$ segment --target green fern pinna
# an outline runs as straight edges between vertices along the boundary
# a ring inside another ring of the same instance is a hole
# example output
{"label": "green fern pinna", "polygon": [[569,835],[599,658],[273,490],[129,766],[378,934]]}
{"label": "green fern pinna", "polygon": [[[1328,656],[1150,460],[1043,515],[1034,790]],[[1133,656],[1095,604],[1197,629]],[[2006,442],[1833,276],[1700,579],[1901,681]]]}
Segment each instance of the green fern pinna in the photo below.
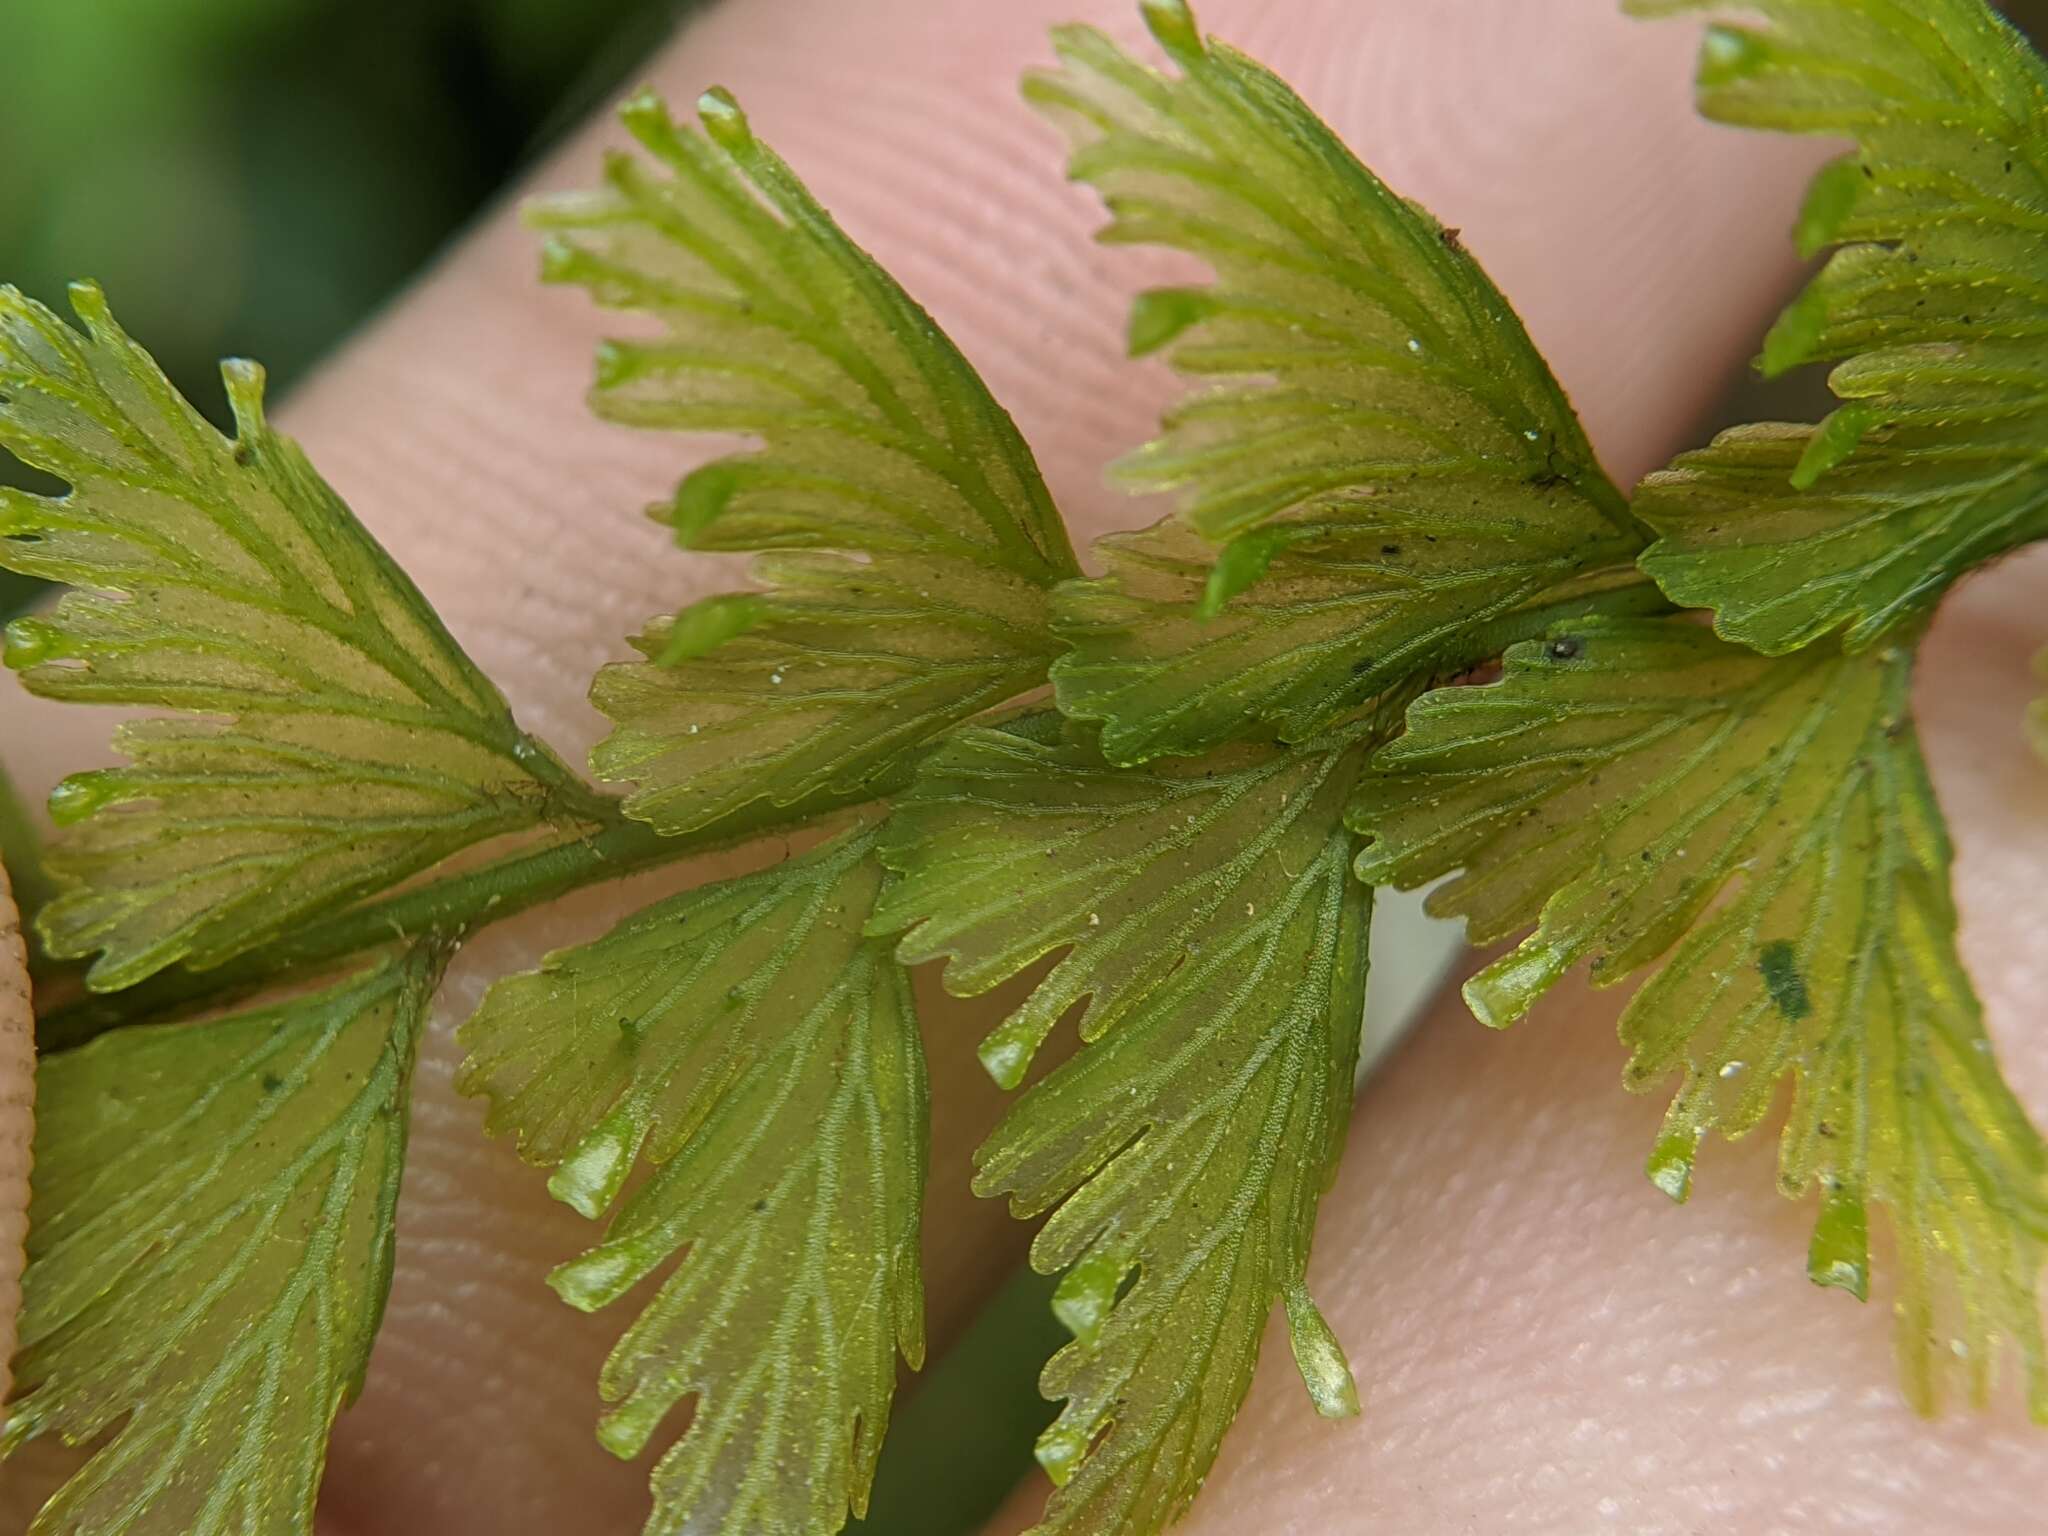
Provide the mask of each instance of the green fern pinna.
{"label": "green fern pinna", "polygon": [[[1118,477],[1177,497],[1174,514],[1078,560],[1025,442],[959,353],[714,90],[689,124],[642,96],[600,191],[538,203],[545,274],[654,324],[601,351],[594,407],[613,421],[752,441],[684,478],[664,515],[684,547],[753,554],[753,586],[650,621],[592,691],[613,726],[583,777],[534,738],[263,408],[260,370],[228,364],[232,441],[179,398],[89,285],[73,290],[79,329],[14,291],[0,298],[0,441],[69,494],[0,491],[0,565],[77,589],[7,632],[6,661],[37,694],[144,710],[115,737],[125,763],[62,784],[37,931],[51,961],[90,961],[81,999],[45,1010],[27,1296],[7,1445],[50,1434],[100,1447],[40,1515],[38,1536],[309,1531],[330,1423],[360,1384],[390,1277],[414,1046],[447,955],[481,925],[629,871],[812,826],[800,856],[674,897],[492,989],[463,1029],[463,1087],[593,1231],[550,1279],[569,1306],[621,1311],[597,1434],[622,1458],[672,1439],[652,1468],[649,1530],[827,1536],[865,1506],[901,1358],[919,1365],[927,1082],[906,967],[937,961],[953,993],[981,994],[1058,957],[981,1048],[1015,1105],[978,1157],[977,1189],[1043,1221],[1031,1253],[1073,1338],[1046,1366],[1048,1533],[1150,1536],[1192,1499],[1246,1390],[1275,1303],[1318,1411],[1357,1413],[1351,1367],[1303,1284],[1317,1204],[1345,1141],[1374,886],[1422,887],[1479,942],[1520,939],[1464,988],[1482,1022],[1506,1027],[1566,972],[1641,984],[1623,1017],[1630,1087],[1673,1095],[1649,1176],[1683,1201],[1703,1138],[1753,1130],[1791,1079],[1780,1187],[1817,1201],[1810,1278],[1865,1296],[1874,1204],[1894,1234],[1898,1353],[1910,1399],[1930,1412],[1954,1373],[1981,1399],[2003,1360],[2048,1419],[2037,1288],[2048,1224],[2048,1153],[1995,1068],[1957,948],[1947,845],[1908,699],[1917,641],[1954,580],[2047,531],[2048,71],[1980,0],[1757,0],[1706,34],[1700,99],[1716,120],[1850,140],[1813,186],[1797,239],[1832,255],[1764,342],[1766,371],[1830,362],[1841,407],[1820,425],[1740,427],[1624,493],[1511,310],[1454,235],[1373,177],[1271,73],[1200,32],[1181,0],[1145,0],[1164,70],[1076,28],[1025,85],[1111,213],[1104,239],[1169,247],[1207,264],[1211,281],[1142,295],[1129,337],[1194,386]],[[1072,1012],[1087,1047],[1026,1086],[1036,1048]],[[1634,0],[1645,15],[1721,9],[1707,0]]]}

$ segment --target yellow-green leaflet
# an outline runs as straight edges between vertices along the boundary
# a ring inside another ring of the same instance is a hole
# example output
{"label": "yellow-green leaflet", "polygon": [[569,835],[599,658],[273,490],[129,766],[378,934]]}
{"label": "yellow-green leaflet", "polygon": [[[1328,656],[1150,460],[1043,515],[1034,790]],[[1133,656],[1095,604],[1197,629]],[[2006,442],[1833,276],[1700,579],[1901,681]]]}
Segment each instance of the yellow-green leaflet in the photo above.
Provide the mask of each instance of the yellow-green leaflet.
{"label": "yellow-green leaflet", "polygon": [[1850,138],[1858,147],[1816,178],[1797,229],[1803,255],[1842,245],[1770,332],[1761,361],[1768,374],[1815,362],[1837,363],[1829,382],[1845,403],[1817,428],[1768,424],[1735,429],[1644,483],[1636,511],[1662,535],[1642,564],[1677,602],[1712,608],[1721,634],[1776,654],[1840,629],[1854,651],[1925,615],[1957,578],[1978,564],[2048,533],[2048,66],[1984,0],[1753,0],[1734,8],[1703,0],[1630,0],[1640,14],[1736,9],[1763,23],[1712,27],[1699,72],[1702,110],[1729,124]]}
{"label": "yellow-green leaflet", "polygon": [[763,590],[719,595],[654,624],[634,642],[648,659],[601,671],[592,698],[616,727],[592,757],[600,778],[635,783],[627,811],[669,833],[703,827],[756,800],[788,805],[823,792],[870,795],[945,726],[1038,685],[1057,648],[1048,631],[1048,588],[1079,569],[1029,450],[968,364],[922,310],[830,220],[784,163],[754,137],[733,99],[717,91],[701,100],[702,133],[680,125],[650,96],[628,104],[625,122],[668,175],[625,155],[610,158],[604,192],[545,200],[531,218],[551,234],[545,272],[661,323],[658,339],[607,344],[592,403],[606,418],[634,425],[751,436],[760,446],[700,467],[656,513],[692,549],[757,553],[750,571]]}
{"label": "yellow-green leaflet", "polygon": [[113,1435],[41,1512],[31,1536],[308,1536],[332,1418],[359,1386],[390,1282],[393,1216],[404,1152],[408,1088],[416,1036],[439,969],[436,956],[426,951],[388,960],[327,991],[210,1022],[129,1027],[38,1064],[33,1212],[16,1387],[5,1436],[9,1448],[53,1431],[75,1445]]}
{"label": "yellow-green leaflet", "polygon": [[906,960],[949,956],[946,985],[958,993],[984,992],[1058,947],[1066,956],[983,1050],[999,1081],[1016,1083],[1049,1025],[1083,998],[1085,1051],[1026,1092],[978,1155],[977,1191],[1008,1196],[1020,1217],[1054,1211],[1032,1246],[1035,1267],[1064,1274],[1054,1307],[1076,1336],[1045,1368],[1043,1389],[1066,1404],[1039,1444],[1038,1457],[1059,1486],[1041,1530],[1102,1536],[1150,1536],[1180,1514],[1199,1487],[1245,1392],[1274,1303],[1285,1300],[1298,1362],[1320,1412],[1356,1413],[1357,1397],[1343,1352],[1304,1288],[1317,1202],[1334,1168],[1348,1119],[1363,999],[1370,890],[1352,879],[1342,809],[1365,752],[1361,730],[1304,751],[1253,745],[1137,770],[1111,769],[1085,735],[1047,742],[1017,731],[971,730],[956,736],[931,760],[888,824],[883,855],[898,873],[874,922],[878,929],[914,924],[900,950]]}
{"label": "yellow-green leaflet", "polygon": [[1025,96],[1066,131],[1075,148],[1068,173],[1099,189],[1112,216],[1104,241],[1170,246],[1212,267],[1214,284],[1146,293],[1132,316],[1132,351],[1162,350],[1200,388],[1168,414],[1163,437],[1124,461],[1119,477],[1133,489],[1178,491],[1181,522],[1107,541],[1108,574],[1063,591],[1056,622],[1075,648],[1053,667],[1061,710],[1102,724],[1103,750],[1116,763],[1196,751],[1272,728],[1299,740],[1407,678],[1462,656],[1471,631],[1526,604],[1572,595],[1578,584],[1632,558],[1641,541],[1620,495],[1602,474],[1570,407],[1512,311],[1451,230],[1388,189],[1270,72],[1221,43],[1204,43],[1180,0],[1147,0],[1147,20],[1182,72],[1169,77],[1133,61],[1092,28],[1056,30],[1062,68],[1027,76]]}
{"label": "yellow-green leaflet", "polygon": [[528,1159],[555,1168],[550,1190],[589,1217],[603,1214],[642,1154],[655,1170],[620,1206],[597,1247],[557,1269],[550,1282],[570,1304],[589,1311],[614,1303],[660,1269],[667,1273],[615,1348],[603,1371],[601,1441],[622,1458],[637,1456],[685,1399],[695,1400],[688,1428],[655,1465],[649,1531],[774,1532],[778,1536],[830,1536],[864,1506],[888,1418],[898,1351],[915,1367],[924,1354],[918,1238],[927,1144],[927,1086],[908,982],[881,942],[862,937],[882,875],[871,831],[857,831],[770,870],[698,889],[649,908],[597,942],[549,956],[539,971],[498,983],[463,1030],[462,1090],[490,1097],[489,1128],[516,1135]]}
{"label": "yellow-green leaflet", "polygon": [[1426,694],[1361,785],[1352,821],[1372,839],[1358,863],[1365,878],[1412,889],[1453,874],[1429,899],[1433,913],[1464,917],[1477,944],[1536,930],[1465,986],[1480,1019],[1505,1026],[1570,969],[1584,963],[1597,986],[1653,971],[1621,1017],[1634,1089],[1683,1076],[1649,1169],[1657,1184],[1683,1200],[1703,1134],[1755,1129],[1790,1075],[1795,1094],[1781,1149],[1780,1183],[1788,1194],[1822,1191],[1808,1270],[1817,1282],[1867,1294],[1869,1201],[1890,1208],[1898,1253],[1898,1348],[1911,1400],[1931,1410],[1943,1375],[1958,1365],[1981,1399],[2005,1343],[2017,1354],[2036,1416],[2048,1418],[2048,1374],[2036,1291],[2048,1228],[2048,1151],[1999,1075],[1955,941],[1948,844],[1908,715],[1909,651],[1891,646],[1849,655],[1831,643],[1769,659],[1682,620],[1590,622],[1510,650],[1501,683]]}
{"label": "yellow-green leaflet", "polygon": [[152,360],[115,325],[97,288],[79,284],[72,295],[86,335],[13,290],[0,290],[0,447],[71,484],[61,499],[0,487],[0,566],[81,587],[48,613],[8,625],[5,658],[32,691],[54,698],[189,712],[122,725],[114,742],[132,765],[73,775],[53,795],[52,812],[67,829],[47,860],[60,892],[40,913],[39,931],[53,956],[99,955],[90,982],[113,991],[178,961],[204,969],[490,837],[576,819],[585,808],[564,769],[516,727],[499,693],[465,657],[419,594],[289,441],[264,422],[261,369],[238,361],[223,370],[239,431],[229,442],[173,391]]}

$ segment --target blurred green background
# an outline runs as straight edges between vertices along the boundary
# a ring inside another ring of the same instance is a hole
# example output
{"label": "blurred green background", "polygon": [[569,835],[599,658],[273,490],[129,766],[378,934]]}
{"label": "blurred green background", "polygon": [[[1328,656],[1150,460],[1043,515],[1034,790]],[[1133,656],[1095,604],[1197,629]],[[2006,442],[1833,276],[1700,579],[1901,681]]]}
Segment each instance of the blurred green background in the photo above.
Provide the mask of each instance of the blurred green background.
{"label": "blurred green background", "polygon": [[[691,0],[1,0],[8,67],[0,94],[0,279],[61,307],[65,283],[84,276],[103,282],[122,320],[203,410],[219,409],[216,360],[225,353],[260,357],[281,389],[394,291],[528,160],[626,79]],[[0,617],[20,600],[22,584],[0,572]]]}

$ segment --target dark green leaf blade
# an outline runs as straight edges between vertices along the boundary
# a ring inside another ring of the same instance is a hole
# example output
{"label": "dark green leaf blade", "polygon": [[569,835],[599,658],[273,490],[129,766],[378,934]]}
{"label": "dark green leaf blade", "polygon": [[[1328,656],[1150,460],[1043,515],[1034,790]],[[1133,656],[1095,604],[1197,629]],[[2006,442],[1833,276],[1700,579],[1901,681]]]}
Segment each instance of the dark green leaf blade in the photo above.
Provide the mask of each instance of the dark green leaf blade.
{"label": "dark green leaf blade", "polygon": [[1082,738],[1046,743],[1012,731],[968,730],[946,744],[890,819],[885,855],[899,872],[874,920],[877,929],[914,923],[900,951],[908,959],[948,956],[947,986],[964,994],[986,990],[1057,947],[1068,953],[983,1053],[1003,1080],[1015,1082],[1050,1023],[1083,998],[1086,1051],[1027,1092],[978,1156],[980,1192],[1008,1194],[1020,1216],[1058,1208],[1033,1244],[1035,1266],[1064,1274],[1055,1307],[1077,1337],[1048,1366],[1042,1385],[1066,1405],[1038,1452],[1059,1485],[1042,1530],[1140,1536],[1163,1529],[1193,1498],[1243,1397],[1274,1302],[1286,1301],[1298,1361],[1320,1411],[1337,1416],[1358,1410],[1349,1365],[1303,1285],[1317,1201],[1331,1176],[1347,1124],[1363,1002],[1370,891],[1352,879],[1341,811],[1364,750],[1356,733],[1311,750],[1242,745],[1204,759],[1116,771]]}
{"label": "dark green leaf blade", "polygon": [[1048,588],[1077,571],[1062,524],[1022,437],[951,342],[879,266],[845,236],[722,92],[701,101],[702,132],[678,124],[652,96],[628,104],[626,122],[666,175],[627,155],[611,159],[603,193],[543,201],[531,218],[550,234],[547,275],[586,286],[602,304],[644,312],[665,328],[659,339],[607,345],[593,402],[603,416],[633,425],[752,436],[759,446],[700,467],[657,514],[689,548],[758,554],[751,571],[762,590],[714,597],[651,627],[637,643],[648,659],[601,672],[593,697],[617,728],[593,757],[601,777],[636,783],[628,811],[668,832],[691,831],[760,798],[787,805],[823,789],[858,795],[947,725],[1037,685],[1057,648],[1048,631]]}
{"label": "dark green leaf blade", "polygon": [[[1845,5],[1828,0],[1750,0],[1739,8],[1766,23],[1711,28],[1700,69],[1701,106],[1709,116],[1743,126],[1850,138],[1857,148],[1817,178],[1798,229],[1803,253],[1842,246],[1771,331],[1762,360],[1767,374],[1812,362],[1837,363],[1829,382],[1845,403],[1818,428],[1767,425],[1738,428],[1644,483],[1636,511],[1662,535],[1642,563],[1677,602],[1713,609],[1722,635],[1779,654],[1841,629],[1852,651],[1916,621],[1965,572],[2048,531],[2048,158],[2048,69],[2016,31],[1981,0]],[[1711,0],[1631,0],[1641,15],[1730,9]]]}
{"label": "dark green leaf blade", "polygon": [[5,1438],[10,1449],[47,1432],[82,1445],[120,1428],[38,1517],[33,1536],[218,1536],[251,1531],[309,1533],[331,1420],[358,1388],[388,1290],[413,1048],[439,967],[426,953],[388,962],[322,993],[207,1023],[131,1027],[39,1063],[34,1206],[16,1387]]}
{"label": "dark green leaf blade", "polygon": [[501,697],[450,638],[422,597],[320,479],[295,444],[271,430],[262,415],[262,370],[243,362],[223,369],[239,435],[227,441],[172,390],[151,359],[115,325],[98,290],[82,284],[72,292],[86,335],[13,290],[0,290],[0,446],[72,485],[60,499],[0,487],[0,565],[77,586],[52,612],[10,624],[5,657],[33,691],[53,698],[186,711],[121,726],[115,743],[132,765],[77,775],[58,788],[52,812],[71,829],[48,859],[63,892],[42,911],[40,927],[51,954],[68,959],[101,952],[90,979],[104,990],[127,986],[178,960],[202,969],[490,837],[574,819],[585,807],[568,773],[516,727]]}
{"label": "dark green leaf blade", "polygon": [[[1120,474],[1133,489],[1177,491],[1193,539],[1166,527],[1118,543],[1108,575],[1069,589],[1058,617],[1077,649],[1054,667],[1062,710],[1102,724],[1104,750],[1119,763],[1203,750],[1271,721],[1297,739],[1457,649],[1460,632],[1633,555],[1641,542],[1622,499],[1602,473],[1567,401],[1513,313],[1456,236],[1376,180],[1281,81],[1223,44],[1202,44],[1183,4],[1160,0],[1146,14],[1183,73],[1171,78],[1135,63],[1092,28],[1055,33],[1064,68],[1027,77],[1026,95],[1075,142],[1070,174],[1097,187],[1113,215],[1104,240],[1162,245],[1198,258],[1216,273],[1212,287],[1158,291],[1141,299],[1132,327],[1135,350],[1164,349],[1177,370],[1204,387],[1169,414],[1163,437],[1128,460]],[[1196,611],[1221,615],[1215,637],[1193,638]]]}
{"label": "dark green leaf blade", "polygon": [[550,1283],[575,1307],[596,1311],[666,1266],[663,1281],[615,1347],[600,1382],[609,1409],[598,1435],[620,1457],[637,1456],[686,1397],[696,1399],[688,1431],[655,1464],[650,1530],[772,1531],[789,1536],[829,1536],[864,1508],[894,1389],[897,1350],[915,1367],[923,1352],[918,1236],[927,1139],[927,1086],[907,980],[881,943],[861,936],[883,873],[864,830],[770,870],[695,890],[649,909],[594,943],[548,957],[540,971],[498,983],[463,1030],[462,1090],[490,1097],[490,1129],[516,1134],[528,1159],[555,1168],[551,1191],[593,1218],[611,1206],[643,1153],[654,1173],[620,1205],[600,1245],[557,1270]]}
{"label": "dark green leaf blade", "polygon": [[1770,659],[1681,621],[1590,622],[1509,651],[1501,684],[1426,694],[1361,786],[1353,821],[1373,839],[1359,861],[1364,877],[1410,889],[1455,874],[1431,895],[1432,912],[1465,917],[1475,943],[1536,931],[1466,985],[1480,1019],[1506,1025],[1571,968],[1584,962],[1597,986],[1654,971],[1621,1017],[1633,1089],[1683,1076],[1649,1171],[1661,1188],[1683,1200],[1705,1132],[1742,1135],[1760,1124],[1789,1075],[1794,1102],[1781,1146],[1780,1183],[1789,1195],[1823,1191],[1809,1270],[1816,1281],[1866,1294],[1868,1202],[1889,1208],[1899,1251],[1898,1349],[1909,1397],[1925,1411],[1936,1406],[1944,1373],[1960,1359],[1979,1398],[1988,1390],[2002,1338],[2016,1351],[2036,1416],[2048,1416],[2048,1354],[2042,1342],[2036,1289],[2048,1231],[2048,1151],[1998,1073],[1956,945],[1947,839],[1911,726],[1905,649],[1848,654],[1829,644]]}

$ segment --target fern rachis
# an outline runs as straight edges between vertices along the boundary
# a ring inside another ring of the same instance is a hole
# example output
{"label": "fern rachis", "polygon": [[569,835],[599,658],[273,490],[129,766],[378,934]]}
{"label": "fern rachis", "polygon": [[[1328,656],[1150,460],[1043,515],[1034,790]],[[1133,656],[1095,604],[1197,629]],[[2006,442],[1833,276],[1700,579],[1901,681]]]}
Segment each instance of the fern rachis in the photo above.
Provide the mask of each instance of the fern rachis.
{"label": "fern rachis", "polygon": [[[866,1504],[900,1362],[921,1363],[928,1084],[907,968],[940,960],[948,989],[973,996],[1042,968],[982,1051],[1015,1106],[979,1155],[976,1188],[1044,1221],[1033,1250],[1073,1340],[1048,1363],[1047,1531],[1149,1536],[1187,1508],[1237,1410],[1276,1305],[1317,1411],[1355,1413],[1353,1369],[1305,1283],[1316,1209],[1345,1141],[1374,885],[1424,886],[1480,940],[1522,938],[1466,987],[1479,1018],[1503,1027],[1567,972],[1645,981],[1623,1017],[1630,1085],[1674,1094],[1650,1177],[1683,1200],[1708,1131],[1751,1131],[1791,1083],[1779,1183],[1818,1207],[1808,1274],[1860,1297],[1892,1256],[1907,1395],[1930,1410],[1954,1381],[1983,1398],[2007,1361],[2048,1417],[2037,1286],[2048,1215],[2048,1151],[1998,1073],[1959,954],[1948,842],[1912,720],[1912,668],[1932,609],[1955,580],[2042,533],[2038,193],[2048,72],[1978,0],[1936,0],[1936,27],[1888,0],[1755,0],[1761,20],[1708,33],[1702,101],[1719,118],[1857,139],[1808,201],[1801,242],[1842,247],[1765,343],[1767,367],[1831,360],[1844,406],[1820,426],[1741,428],[1628,492],[1608,479],[1548,365],[1463,243],[1372,175],[1274,75],[1200,31],[1180,0],[1146,0],[1164,70],[1074,27],[1026,86],[1112,214],[1105,238],[1178,250],[1213,276],[1141,297],[1131,334],[1193,385],[1118,476],[1178,502],[1159,525],[1107,540],[1086,577],[1025,442],[962,356],[715,90],[688,123],[641,95],[599,191],[536,204],[546,274],[625,314],[601,355],[593,406],[618,423],[747,439],[685,477],[659,515],[686,548],[751,555],[753,586],[652,618],[592,691],[612,727],[584,780],[527,733],[412,585],[262,412],[260,371],[230,364],[231,440],[179,399],[89,286],[73,298],[82,331],[19,294],[0,297],[0,442],[71,487],[56,499],[0,491],[0,563],[77,589],[8,633],[8,660],[38,693],[161,712],[121,728],[126,765],[66,781],[38,931],[54,960],[91,961],[84,997],[44,1013],[46,1107],[22,1367],[8,1438],[113,1436],[40,1517],[47,1534],[308,1528],[329,1422],[358,1385],[388,1275],[413,1049],[446,955],[482,924],[631,871],[814,826],[794,857],[675,895],[495,986],[463,1029],[462,1087],[593,1230],[550,1282],[571,1306],[620,1315],[598,1435],[625,1458],[659,1441],[648,1530],[826,1536]],[[1069,1015],[1085,1047],[1034,1076],[1038,1046]]]}

